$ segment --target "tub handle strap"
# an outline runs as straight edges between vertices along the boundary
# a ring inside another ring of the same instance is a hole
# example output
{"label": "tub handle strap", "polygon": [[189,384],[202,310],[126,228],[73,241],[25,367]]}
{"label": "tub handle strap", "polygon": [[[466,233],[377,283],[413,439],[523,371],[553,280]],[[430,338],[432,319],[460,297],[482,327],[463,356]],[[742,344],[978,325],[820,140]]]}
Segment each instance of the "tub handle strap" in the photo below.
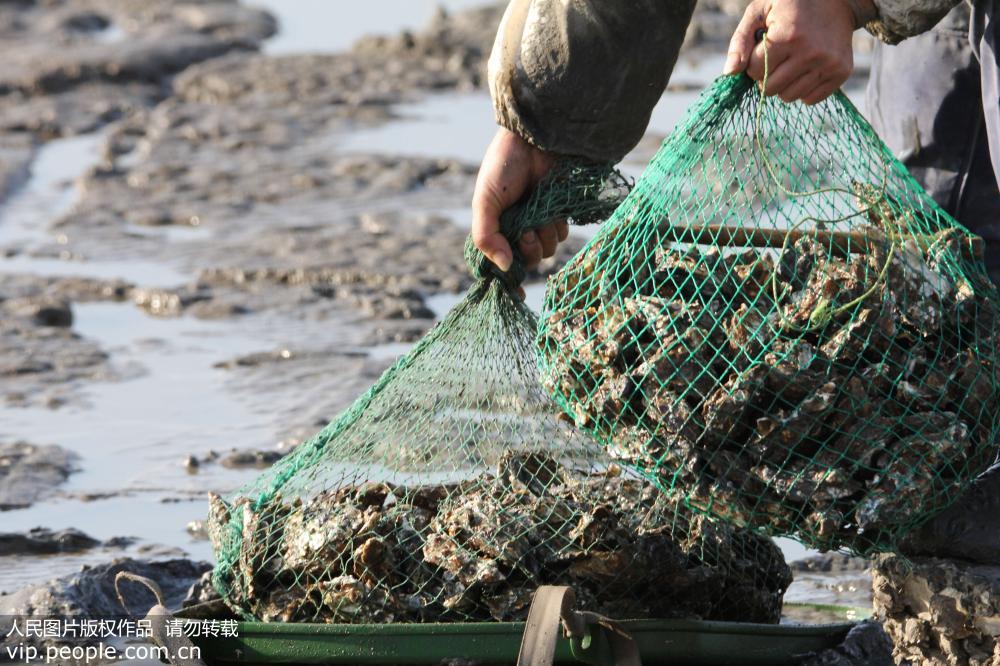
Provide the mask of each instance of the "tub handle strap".
{"label": "tub handle strap", "polygon": [[611,661],[605,666],[642,666],[637,645],[632,637],[614,620],[593,612],[574,610],[576,599],[572,588],[565,586],[540,586],[535,592],[526,623],[516,666],[553,666],[558,638],[561,632],[567,638],[583,641],[592,638],[595,632],[600,631],[606,639],[611,650]]}
{"label": "tub handle strap", "polygon": [[143,585],[153,593],[158,602],[149,610],[144,619],[149,622],[151,638],[159,646],[165,649],[171,666],[206,666],[205,662],[200,659],[189,657],[185,658],[180,655],[195,655],[199,653],[190,639],[183,635],[175,635],[167,629],[169,620],[173,620],[174,616],[166,607],[161,588],[154,580],[126,571],[121,571],[116,576],[114,582],[115,589],[119,602],[128,612],[128,607],[123,596],[119,585],[122,580],[129,580]]}

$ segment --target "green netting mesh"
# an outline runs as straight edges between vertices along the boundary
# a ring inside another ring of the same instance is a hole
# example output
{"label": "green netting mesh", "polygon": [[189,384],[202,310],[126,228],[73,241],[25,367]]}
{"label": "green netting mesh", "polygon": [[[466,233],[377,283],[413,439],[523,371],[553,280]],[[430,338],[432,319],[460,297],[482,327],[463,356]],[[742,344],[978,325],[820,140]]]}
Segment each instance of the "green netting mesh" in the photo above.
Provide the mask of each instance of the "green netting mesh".
{"label": "green netting mesh", "polygon": [[[779,550],[765,537],[708,521],[658,492],[653,484],[611,463],[603,449],[564,420],[539,383],[535,355],[536,318],[514,293],[524,274],[521,268],[502,275],[471,248],[467,253],[479,281],[445,319],[334,422],[233,497],[213,498],[209,524],[217,561],[213,582],[229,605],[246,617],[270,621],[377,622],[513,619],[525,618],[532,593],[539,584],[572,584],[581,607],[622,617],[676,616],[776,622],[790,574]],[[524,206],[502,218],[509,239],[525,229],[561,216],[585,223],[606,218],[621,199],[610,196],[622,185],[609,169],[561,166]]]}
{"label": "green netting mesh", "polygon": [[912,179],[842,93],[814,107],[763,100],[749,78],[734,75],[716,80],[660,149],[629,196],[587,247],[549,282],[539,339],[540,363],[546,387],[577,425],[593,434],[610,454],[657,484],[669,498],[732,523],[794,537],[821,550],[842,547],[861,553],[894,546],[898,537],[946,505],[996,458],[1000,413],[997,296],[980,261],[982,243],[945,214]]}

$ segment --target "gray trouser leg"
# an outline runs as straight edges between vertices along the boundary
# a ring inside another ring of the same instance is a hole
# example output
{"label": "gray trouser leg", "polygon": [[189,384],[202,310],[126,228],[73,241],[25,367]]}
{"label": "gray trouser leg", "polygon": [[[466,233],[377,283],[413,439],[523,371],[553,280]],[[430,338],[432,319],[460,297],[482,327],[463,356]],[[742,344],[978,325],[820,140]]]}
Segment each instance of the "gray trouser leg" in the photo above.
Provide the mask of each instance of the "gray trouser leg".
{"label": "gray trouser leg", "polygon": [[1000,195],[990,156],[982,102],[980,66],[969,41],[970,10],[963,2],[930,32],[909,39],[896,46],[877,45],[867,95],[869,118],[875,129],[921,184],[942,207],[966,227],[987,240],[987,267],[994,282],[1000,285]]}
{"label": "gray trouser leg", "polygon": [[[991,158],[983,105],[981,69],[976,53],[970,44],[970,9],[964,2],[949,14],[934,30],[892,46],[877,45],[867,95],[869,118],[877,132],[936,201],[959,222],[987,240],[986,264],[994,283],[1000,284],[1000,194]],[[1000,468],[984,475],[958,502],[909,536],[902,548],[908,554],[967,559],[989,564],[1000,563]]]}

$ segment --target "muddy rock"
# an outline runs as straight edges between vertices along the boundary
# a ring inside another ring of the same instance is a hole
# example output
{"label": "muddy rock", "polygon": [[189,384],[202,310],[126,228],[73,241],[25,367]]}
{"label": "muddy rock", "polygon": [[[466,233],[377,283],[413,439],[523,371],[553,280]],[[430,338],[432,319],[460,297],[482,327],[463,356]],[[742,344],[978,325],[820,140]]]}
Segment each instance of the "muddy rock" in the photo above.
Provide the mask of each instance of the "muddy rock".
{"label": "muddy rock", "polygon": [[[8,404],[18,405],[35,404],[59,406],[66,398],[53,395],[43,397],[47,390],[56,390],[60,393],[71,393],[77,382],[87,379],[109,378],[112,374],[105,353],[94,343],[82,338],[71,330],[72,318],[71,306],[55,285],[71,283],[54,280],[26,280],[13,276],[3,276],[0,280],[0,395],[4,395]],[[67,287],[63,293],[70,293],[74,289]]]}
{"label": "muddy rock", "polygon": [[220,464],[225,467],[234,469],[251,468],[255,468],[262,469],[268,467],[282,458],[287,452],[272,450],[264,450],[248,449],[246,450],[235,450],[223,456],[220,460]]}
{"label": "muddy rock", "polygon": [[[127,571],[152,579],[161,587],[169,608],[178,608],[188,589],[211,566],[207,563],[181,559],[158,561],[119,558],[105,564],[83,567],[79,573],[26,587],[9,595],[0,595],[0,636],[8,636],[14,618],[29,615],[51,618],[84,618],[121,617],[126,614],[143,616],[156,602],[148,590],[137,584],[124,581],[121,587],[129,609],[123,610],[115,593],[114,580],[118,572]],[[0,646],[4,646],[4,640],[0,639]]]}
{"label": "muddy rock", "polygon": [[971,666],[991,666],[1000,662],[1000,566],[975,564],[954,560],[921,557],[909,559],[894,555],[882,555],[874,561],[875,606],[877,615],[894,644],[894,657],[898,663],[927,664],[967,664]]}
{"label": "muddy rock", "polygon": [[830,573],[834,574],[855,573],[862,573],[868,571],[871,564],[865,559],[851,556],[844,553],[825,553],[792,562],[789,565],[794,573]]}
{"label": "muddy rock", "polygon": [[114,302],[125,300],[131,293],[135,286],[131,283],[120,279],[106,280],[93,278],[44,276],[29,274],[4,274],[0,280],[0,302],[22,303],[36,301],[55,300],[84,303],[109,301]]}
{"label": "muddy rock", "polygon": [[97,547],[101,542],[73,528],[55,531],[40,527],[32,529],[25,533],[0,533],[0,556],[23,555],[40,555],[77,552]]}
{"label": "muddy rock", "polygon": [[196,303],[210,299],[211,297],[207,290],[198,286],[189,286],[175,289],[138,288],[133,293],[133,299],[136,305],[148,313],[155,316],[176,316],[181,314],[185,309]]}
{"label": "muddy rock", "polygon": [[271,96],[276,103],[326,102],[332,105],[356,107],[366,105],[382,106],[390,102],[401,101],[416,91],[480,88],[484,86],[486,63],[503,9],[499,3],[495,6],[448,14],[440,11],[423,30],[403,32],[397,35],[364,37],[347,53],[328,55],[306,55],[277,58],[259,57],[239,65],[239,56],[225,58],[185,73],[177,82],[177,92],[187,100],[234,101],[262,95]]}
{"label": "muddy rock", "polygon": [[0,443],[0,511],[26,507],[48,495],[76,469],[76,455],[57,446],[40,446],[23,442],[13,443]]}
{"label": "muddy rock", "polygon": [[223,0],[205,2],[195,5],[175,0],[150,4],[129,0],[63,0],[45,3],[5,3],[0,9],[0,33],[3,57],[0,69],[0,108],[4,109],[0,129],[31,133],[42,138],[88,131],[163,98],[166,79],[187,66],[235,50],[252,50],[277,29],[273,18],[264,12]]}
{"label": "muddy rock", "polygon": [[805,656],[799,661],[800,666],[893,666],[892,642],[879,623],[866,619],[851,629],[842,644],[837,647],[818,653]]}

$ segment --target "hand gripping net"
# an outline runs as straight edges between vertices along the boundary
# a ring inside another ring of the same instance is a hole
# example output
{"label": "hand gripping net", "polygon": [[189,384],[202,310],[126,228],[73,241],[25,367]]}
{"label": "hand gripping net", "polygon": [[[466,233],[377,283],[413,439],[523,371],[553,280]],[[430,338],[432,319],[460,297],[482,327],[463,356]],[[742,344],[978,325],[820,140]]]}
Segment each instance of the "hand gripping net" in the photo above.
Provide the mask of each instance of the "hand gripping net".
{"label": "hand gripping net", "polygon": [[[500,273],[469,245],[466,253],[478,281],[447,317],[324,430],[232,497],[212,499],[210,530],[217,560],[213,582],[228,604],[244,617],[267,621],[361,623],[524,619],[536,586],[560,583],[574,587],[580,607],[619,617],[679,616],[776,622],[790,575],[779,550],[766,538],[713,523],[678,506],[645,481],[611,463],[598,445],[564,421],[539,383],[535,358],[536,318],[514,292],[525,275],[518,256],[510,273]],[[609,169],[562,165],[531,199],[502,218],[507,238],[559,216],[585,222],[605,219],[621,199],[607,196],[620,185]]]}
{"label": "hand gripping net", "polygon": [[670,497],[700,512],[775,535],[791,535],[818,549],[846,548],[859,553],[892,548],[900,536],[948,504],[996,458],[1000,403],[997,349],[997,295],[980,260],[982,243],[944,213],[918,186],[841,92],[815,107],[762,99],[758,87],[743,75],[717,79],[662,146],[626,200],[584,250],[549,281],[538,342],[544,385],[577,426],[592,433],[613,457],[648,477]]}

